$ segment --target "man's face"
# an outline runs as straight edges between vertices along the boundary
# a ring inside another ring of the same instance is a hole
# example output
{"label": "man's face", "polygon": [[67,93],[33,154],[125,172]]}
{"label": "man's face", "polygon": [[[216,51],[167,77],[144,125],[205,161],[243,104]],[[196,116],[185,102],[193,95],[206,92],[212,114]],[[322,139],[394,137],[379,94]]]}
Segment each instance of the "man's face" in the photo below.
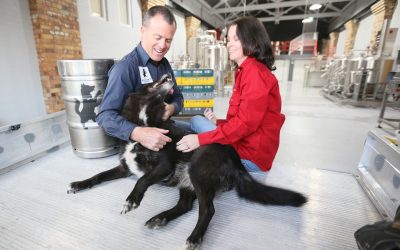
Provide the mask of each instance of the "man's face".
{"label": "man's face", "polygon": [[143,26],[141,28],[141,42],[144,49],[152,60],[156,61],[160,61],[168,51],[171,45],[174,34],[176,30],[175,25],[171,25],[166,22],[162,16],[158,14],[151,18],[149,23],[147,27]]}

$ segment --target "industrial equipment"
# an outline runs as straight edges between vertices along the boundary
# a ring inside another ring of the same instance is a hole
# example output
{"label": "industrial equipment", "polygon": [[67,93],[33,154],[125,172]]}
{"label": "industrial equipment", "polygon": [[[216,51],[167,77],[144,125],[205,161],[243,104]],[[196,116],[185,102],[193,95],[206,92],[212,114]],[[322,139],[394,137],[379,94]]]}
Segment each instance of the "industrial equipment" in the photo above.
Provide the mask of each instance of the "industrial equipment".
{"label": "industrial equipment", "polygon": [[227,49],[223,42],[216,39],[216,32],[213,30],[207,30],[204,34],[200,34],[197,36],[189,38],[189,46],[188,52],[190,57],[194,64],[198,68],[203,68],[212,69],[214,72],[215,83],[215,87],[214,91],[217,96],[223,96],[224,92],[224,87],[225,77],[227,73],[228,67],[228,54]]}
{"label": "industrial equipment", "polygon": [[395,129],[400,129],[400,114],[396,117],[389,117],[385,116],[386,110],[388,104],[392,104],[393,108],[395,108],[400,109],[400,74],[399,72],[395,74],[394,74],[393,78],[388,80],[385,90],[382,102],[380,114],[378,122],[379,122],[378,126],[381,127],[382,122],[383,123]]}
{"label": "industrial equipment", "polygon": [[[396,211],[400,205],[400,118],[398,110],[400,107],[400,72],[391,72],[385,85],[386,87],[384,92],[378,124],[378,128],[373,129],[368,133],[364,148],[358,167],[358,174],[360,183],[367,193],[381,214],[386,218],[392,220],[395,215]],[[386,110],[389,102],[395,111],[390,114],[398,117],[389,117],[385,116]],[[375,68],[367,65],[367,68],[373,69]],[[373,76],[373,73],[369,74]]]}
{"label": "industrial equipment", "polygon": [[393,130],[376,128],[369,132],[366,139],[363,152],[357,168],[359,182],[375,205],[382,216],[389,219],[393,219],[396,211],[400,204],[400,150],[399,143],[396,138]]}
{"label": "industrial equipment", "polygon": [[322,87],[326,85],[327,83],[327,79],[320,76],[323,74],[325,74],[326,70],[325,71],[326,64],[326,60],[327,59],[322,56],[316,56],[318,57],[314,57],[314,59],[310,64],[306,65],[305,66],[304,82],[304,86],[309,87]]}
{"label": "industrial equipment", "polygon": [[334,59],[328,63],[326,73],[321,76],[327,79],[327,83],[323,90],[325,97],[333,96],[339,98],[339,100],[347,100],[349,104],[364,105],[368,105],[367,101],[376,102],[376,106],[383,96],[384,88],[388,73],[392,70],[393,58],[361,54]]}
{"label": "industrial equipment", "polygon": [[96,123],[96,116],[98,112],[98,107],[101,101],[108,82],[108,71],[114,63],[114,59],[87,59],[85,60],[59,60],[57,63],[59,73],[61,77],[62,94],[64,100],[71,143],[75,154],[84,158],[96,158],[108,156],[118,153],[119,149],[119,143],[116,138],[106,135],[103,129]]}

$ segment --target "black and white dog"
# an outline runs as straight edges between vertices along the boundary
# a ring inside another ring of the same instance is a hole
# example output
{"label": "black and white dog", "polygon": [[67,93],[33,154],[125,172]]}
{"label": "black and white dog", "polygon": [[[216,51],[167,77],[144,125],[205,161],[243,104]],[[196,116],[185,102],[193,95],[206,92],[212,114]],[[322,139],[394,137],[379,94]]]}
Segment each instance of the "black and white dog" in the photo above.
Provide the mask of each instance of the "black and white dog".
{"label": "black and white dog", "polygon": [[198,249],[214,212],[213,199],[218,191],[224,191],[235,188],[239,196],[248,200],[264,204],[298,206],[304,204],[307,200],[302,194],[279,188],[264,185],[254,180],[242,164],[239,156],[232,146],[226,145],[214,144],[202,146],[190,153],[183,153],[176,150],[176,144],[187,132],[175,126],[172,120],[163,121],[162,117],[164,112],[164,100],[173,86],[173,82],[169,75],[164,75],[159,81],[145,86],[140,91],[129,96],[121,114],[132,122],[142,126],[148,126],[161,128],[169,130],[168,136],[173,140],[168,143],[159,151],[152,151],[135,142],[129,142],[122,148],[120,156],[120,165],[116,167],[98,174],[88,179],[71,183],[68,193],[86,189],[105,181],[129,176],[134,174],[140,177],[122,207],[121,213],[126,213],[139,206],[144,194],[148,187],[156,183],[178,187],[180,192],[179,200],[174,207],[155,216],[146,222],[146,226],[150,228],[157,228],[165,225],[170,221],[191,210],[195,199],[198,198],[199,208],[199,215],[197,223],[192,233],[188,238],[184,249]]}

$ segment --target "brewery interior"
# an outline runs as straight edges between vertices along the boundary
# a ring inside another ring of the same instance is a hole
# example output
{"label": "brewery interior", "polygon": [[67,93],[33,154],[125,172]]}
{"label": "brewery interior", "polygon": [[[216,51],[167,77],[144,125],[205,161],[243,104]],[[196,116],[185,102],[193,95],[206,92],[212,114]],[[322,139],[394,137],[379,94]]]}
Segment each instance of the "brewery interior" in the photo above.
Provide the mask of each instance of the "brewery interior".
{"label": "brewery interior", "polygon": [[[229,58],[226,46],[227,25],[237,17],[254,15],[263,23],[271,39],[276,69],[273,73],[278,80],[282,101],[282,112],[286,117],[280,136],[280,145],[271,170],[267,173],[251,173],[260,182],[297,191],[306,195],[309,201],[301,208],[260,205],[243,200],[233,191],[218,194],[214,201],[215,213],[200,249],[358,249],[354,234],[362,226],[384,220],[392,221],[400,204],[400,36],[400,5],[397,0],[180,0],[59,0],[0,0],[0,71],[1,77],[0,106],[0,249],[178,249],[183,245],[195,225],[198,215],[197,200],[191,211],[155,231],[143,226],[149,218],[175,205],[179,195],[177,189],[154,184],[149,188],[139,208],[124,215],[120,214],[120,208],[137,181],[135,176],[105,183],[86,191],[66,194],[70,182],[83,179],[118,165],[118,145],[115,139],[107,136],[94,120],[87,120],[83,128],[78,116],[84,102],[98,103],[106,86],[108,69],[140,43],[140,28],[144,11],[155,5],[167,5],[175,16],[177,28],[171,47],[166,55],[185,100],[184,108],[175,119],[187,119],[211,107],[219,119],[225,118],[233,88],[235,67]],[[81,92],[82,83],[92,86],[85,94]]]}

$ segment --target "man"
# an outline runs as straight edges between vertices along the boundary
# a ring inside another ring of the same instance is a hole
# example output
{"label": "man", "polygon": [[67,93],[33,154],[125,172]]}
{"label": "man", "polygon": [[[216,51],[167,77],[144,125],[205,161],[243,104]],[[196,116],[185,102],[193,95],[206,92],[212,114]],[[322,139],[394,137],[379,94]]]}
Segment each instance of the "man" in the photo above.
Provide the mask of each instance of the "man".
{"label": "man", "polygon": [[[122,108],[129,93],[137,91],[145,84],[159,80],[164,73],[170,73],[173,77],[173,81],[176,83],[171,66],[165,56],[169,49],[176,30],[176,22],[174,17],[170,10],[164,6],[154,6],[148,10],[143,19],[141,30],[141,41],[138,46],[110,69],[108,84],[96,119],[99,125],[110,135],[126,141],[132,140],[140,143],[147,148],[156,151],[160,150],[166,143],[172,141],[166,134],[168,130],[151,127],[141,127],[128,121],[120,115]],[[166,100],[166,110],[164,114],[164,119],[168,119],[171,115],[179,113],[183,106],[183,96],[175,83],[173,90],[173,95]]]}

